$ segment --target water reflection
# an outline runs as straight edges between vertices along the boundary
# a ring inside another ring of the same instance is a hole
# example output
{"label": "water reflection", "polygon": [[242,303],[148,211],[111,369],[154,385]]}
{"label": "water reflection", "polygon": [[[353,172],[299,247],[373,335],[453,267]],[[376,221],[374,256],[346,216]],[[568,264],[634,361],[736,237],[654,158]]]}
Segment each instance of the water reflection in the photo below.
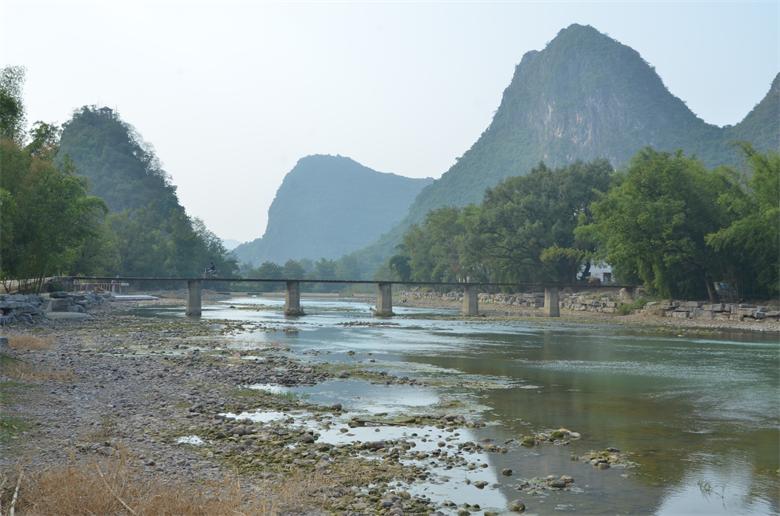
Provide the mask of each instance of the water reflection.
{"label": "water reflection", "polygon": [[[535,430],[564,426],[581,433],[583,438],[567,447],[546,446],[484,456],[490,467],[478,473],[497,486],[493,493],[465,484],[465,472],[448,472],[440,483],[427,483],[415,487],[416,492],[447,499],[484,499],[487,508],[522,496],[516,489],[518,478],[565,474],[573,476],[580,492],[551,492],[526,504],[535,513],[554,513],[569,509],[579,513],[737,514],[778,513],[780,448],[780,346],[777,339],[758,335],[725,334],[723,339],[652,335],[609,326],[518,322],[500,323],[429,318],[425,315],[452,315],[452,311],[401,309],[405,315],[374,327],[368,302],[303,300],[308,315],[292,323],[282,317],[279,299],[242,298],[206,308],[204,318],[249,320],[281,329],[294,323],[298,333],[251,333],[234,337],[236,343],[254,342],[258,347],[279,340],[306,359],[354,363],[419,378],[434,386],[433,390],[375,386],[356,397],[354,382],[332,382],[307,389],[313,402],[348,402],[350,409],[369,411],[423,410],[444,395],[460,397],[483,409],[482,417],[496,424],[469,434],[469,439],[493,439],[499,443]],[[611,446],[632,452],[637,469],[599,471],[586,464],[572,461],[570,456]],[[499,474],[504,467],[514,470],[510,478]]]}

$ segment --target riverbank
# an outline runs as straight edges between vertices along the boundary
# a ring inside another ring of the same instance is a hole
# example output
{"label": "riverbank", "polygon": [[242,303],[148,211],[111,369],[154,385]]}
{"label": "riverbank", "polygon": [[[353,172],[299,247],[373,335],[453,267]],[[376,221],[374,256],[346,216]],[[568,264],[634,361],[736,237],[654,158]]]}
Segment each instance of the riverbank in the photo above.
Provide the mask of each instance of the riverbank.
{"label": "riverbank", "polygon": [[[406,464],[414,446],[391,431],[398,425],[411,425],[442,433],[480,424],[438,406],[423,416],[399,419],[376,414],[369,420],[349,413],[339,405],[320,406],[278,391],[246,388],[250,385],[292,387],[310,385],[336,378],[359,379],[380,384],[415,385],[415,381],[353,366],[312,365],[289,355],[284,345],[275,340],[296,329],[287,324],[272,327],[232,321],[142,317],[134,313],[137,307],[181,306],[181,300],[169,298],[151,302],[109,304],[93,311],[88,318],[75,321],[47,321],[32,328],[16,326],[4,330],[10,346],[0,357],[0,503],[9,508],[21,472],[16,512],[46,512],[47,502],[35,494],[48,474],[65,490],[91,474],[100,492],[105,472],[113,471],[128,485],[174,486],[174,491],[200,494],[204,507],[229,507],[240,512],[375,512],[395,514],[432,511],[431,501],[411,495],[395,482],[410,482],[428,476],[425,467]],[[120,495],[84,510],[136,513],[143,508],[128,509]],[[229,337],[237,333],[261,334],[270,344],[245,350]],[[370,442],[344,437],[368,426],[377,428]],[[190,513],[191,506],[173,505],[183,511]],[[336,434],[334,438],[320,439],[327,432]],[[457,460],[458,452],[446,460]]]}
{"label": "riverbank", "polygon": [[[634,453],[646,441],[642,428],[659,420],[666,429],[668,413],[688,414],[667,397],[646,396],[647,390],[666,383],[650,379],[628,411],[642,403],[645,420],[640,427],[616,428],[613,421],[629,421],[617,407],[628,390],[599,390],[602,380],[641,371],[664,370],[660,377],[691,375],[664,364],[643,365],[644,345],[653,346],[654,358],[666,345],[686,346],[699,362],[702,343],[681,337],[679,329],[666,329],[672,340],[611,329],[609,319],[545,319],[527,315],[532,324],[516,323],[517,316],[493,315],[466,321],[452,313],[410,310],[396,319],[375,319],[370,313],[371,298],[334,302],[332,295],[310,298],[310,317],[283,318],[280,299],[234,297],[208,292],[203,319],[183,318],[183,300],[169,293],[155,301],[104,303],[80,320],[42,322],[35,326],[16,325],[5,330],[11,349],[0,356],[0,501],[7,509],[22,471],[18,507],[22,513],[51,513],[40,493],[46,491],[50,500],[69,496],[75,486],[93,485],[96,500],[99,493],[115,493],[88,509],[94,513],[128,513],[158,513],[135,494],[151,490],[174,513],[428,513],[470,514],[514,510],[548,514],[561,504],[586,512],[643,512],[660,496],[652,486],[690,463],[676,461],[693,447],[712,450],[711,442],[668,444],[695,422],[672,427],[660,453],[655,449]],[[635,348],[634,358],[608,364],[603,362],[619,333],[628,336],[619,349]],[[595,346],[592,362],[571,360]],[[586,398],[585,410],[571,410],[570,400]],[[483,368],[492,352],[497,374]],[[535,424],[523,419],[551,409]],[[577,384],[568,383],[568,368],[576,370]],[[173,503],[196,499],[199,509]],[[505,366],[522,367],[538,364],[513,374]],[[583,385],[580,369],[595,379]],[[747,435],[750,443],[767,436]]]}
{"label": "riverbank", "polygon": [[[613,324],[627,327],[672,332],[677,330],[694,331],[718,331],[757,332],[780,335],[780,321],[772,320],[718,320],[672,318],[659,316],[644,312],[636,312],[627,314],[571,310],[561,307],[559,322],[587,324]],[[536,320],[545,318],[542,307],[536,308],[498,303],[483,303],[479,305],[480,318],[499,320]],[[416,296],[411,292],[402,291],[394,296],[394,302],[397,306],[423,308],[460,310],[461,302],[453,297],[440,295],[433,297],[424,297]]]}

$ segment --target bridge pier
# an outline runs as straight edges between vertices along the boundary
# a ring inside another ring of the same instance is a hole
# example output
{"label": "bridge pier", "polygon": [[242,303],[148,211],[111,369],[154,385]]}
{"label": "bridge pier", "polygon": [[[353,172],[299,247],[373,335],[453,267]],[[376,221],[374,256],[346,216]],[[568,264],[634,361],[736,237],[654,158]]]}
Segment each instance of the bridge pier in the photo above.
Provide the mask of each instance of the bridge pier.
{"label": "bridge pier", "polygon": [[374,315],[380,317],[389,317],[394,315],[392,309],[392,283],[381,282],[377,284],[377,293],[376,306]]}
{"label": "bridge pier", "polygon": [[544,314],[548,317],[560,317],[559,295],[559,291],[558,287],[546,287],[544,295]]}
{"label": "bridge pier", "polygon": [[465,286],[464,291],[463,300],[461,310],[461,315],[472,316],[478,316],[478,292],[476,286]]}
{"label": "bridge pier", "polygon": [[285,316],[299,316],[304,314],[300,304],[300,281],[286,281],[286,291],[284,312]]}
{"label": "bridge pier", "polygon": [[188,293],[186,311],[186,316],[196,317],[200,317],[202,313],[202,305],[201,301],[202,293],[202,282],[199,280],[188,280]]}

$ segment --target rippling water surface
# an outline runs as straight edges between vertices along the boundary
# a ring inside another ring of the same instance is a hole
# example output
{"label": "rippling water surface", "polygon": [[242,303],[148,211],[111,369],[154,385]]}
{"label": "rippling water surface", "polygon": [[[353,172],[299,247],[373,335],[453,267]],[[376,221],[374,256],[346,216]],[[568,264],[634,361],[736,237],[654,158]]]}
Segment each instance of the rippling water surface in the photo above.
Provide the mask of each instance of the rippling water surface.
{"label": "rippling water surface", "polygon": [[[473,473],[440,471],[441,480],[413,487],[417,493],[504,510],[509,500],[524,498],[533,513],[777,514],[780,503],[780,344],[775,336],[728,334],[704,339],[642,332],[606,325],[575,325],[546,320],[535,322],[501,322],[449,319],[454,311],[396,308],[397,316],[373,327],[369,304],[351,301],[302,300],[307,316],[296,319],[284,319],[278,298],[242,297],[204,308],[204,318],[249,320],[279,327],[294,326],[298,332],[254,332],[235,336],[230,345],[244,349],[280,342],[306,360],[344,363],[424,380],[428,387],[372,385],[362,381],[338,380],[296,390],[316,403],[340,403],[352,411],[424,413],[427,407],[457,398],[465,404],[454,411],[479,415],[490,423],[485,429],[463,431],[462,440],[492,438],[499,442],[538,430],[563,427],[582,433],[582,438],[565,447],[545,446],[482,457],[490,466]],[[631,453],[637,468],[600,471],[570,459],[571,455],[612,446]],[[577,490],[530,498],[515,491],[518,477],[538,477],[550,474],[574,476]],[[493,487],[481,490],[463,482],[468,477],[487,480]],[[499,474],[507,466],[516,472],[510,479]],[[432,440],[437,430],[428,428]]]}

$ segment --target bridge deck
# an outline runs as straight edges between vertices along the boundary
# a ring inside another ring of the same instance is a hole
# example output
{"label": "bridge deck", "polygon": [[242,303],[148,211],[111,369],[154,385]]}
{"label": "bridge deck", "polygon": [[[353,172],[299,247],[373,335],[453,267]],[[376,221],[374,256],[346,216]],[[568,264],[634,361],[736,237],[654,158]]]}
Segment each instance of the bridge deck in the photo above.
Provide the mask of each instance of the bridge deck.
{"label": "bridge deck", "polygon": [[70,276],[59,278],[65,280],[115,281],[182,282],[194,281],[232,283],[254,282],[261,283],[285,283],[293,281],[301,283],[316,284],[381,284],[419,286],[448,286],[461,288],[468,287],[477,287],[488,288],[492,287],[509,288],[547,288],[551,287],[587,289],[596,288],[626,288],[633,289],[638,285],[608,283],[590,284],[585,282],[567,283],[558,283],[552,282],[544,283],[502,282],[447,282],[425,281],[410,281],[371,279],[346,280],[342,279],[281,278],[242,278],[220,277],[121,277],[99,276]]}
{"label": "bridge deck", "polygon": [[463,315],[472,316],[478,315],[478,290],[490,288],[513,288],[521,290],[536,288],[544,290],[544,313],[549,317],[559,317],[559,289],[564,288],[589,289],[598,288],[624,288],[635,289],[633,285],[573,283],[569,284],[541,283],[433,282],[385,280],[348,280],[326,279],[268,278],[225,278],[209,277],[193,278],[79,276],[59,278],[70,281],[139,282],[187,282],[188,292],[186,314],[190,316],[200,316],[202,312],[202,287],[204,282],[237,283],[245,282],[264,283],[286,283],[285,315],[292,316],[305,315],[300,303],[300,283],[317,284],[377,284],[377,294],[375,315],[382,317],[392,316],[392,285],[412,286],[453,287],[464,289],[463,304],[461,311]]}

